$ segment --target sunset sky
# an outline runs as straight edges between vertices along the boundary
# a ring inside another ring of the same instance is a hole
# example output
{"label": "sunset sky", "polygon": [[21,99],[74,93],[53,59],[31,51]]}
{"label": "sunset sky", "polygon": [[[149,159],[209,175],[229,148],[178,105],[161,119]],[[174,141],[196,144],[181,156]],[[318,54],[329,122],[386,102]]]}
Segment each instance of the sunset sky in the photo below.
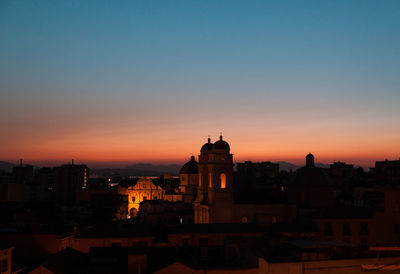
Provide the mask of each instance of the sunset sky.
{"label": "sunset sky", "polygon": [[23,157],[26,162],[48,164],[70,161],[74,157],[78,163],[104,164],[148,162],[157,163],[182,163],[197,154],[209,135],[215,141],[221,132],[230,145],[236,161],[288,161],[301,165],[306,153],[313,152],[317,162],[343,161],[371,167],[375,160],[400,158],[400,1],[349,1],[199,1],[99,1],[14,1],[2,0],[0,5],[0,160],[14,162]]}

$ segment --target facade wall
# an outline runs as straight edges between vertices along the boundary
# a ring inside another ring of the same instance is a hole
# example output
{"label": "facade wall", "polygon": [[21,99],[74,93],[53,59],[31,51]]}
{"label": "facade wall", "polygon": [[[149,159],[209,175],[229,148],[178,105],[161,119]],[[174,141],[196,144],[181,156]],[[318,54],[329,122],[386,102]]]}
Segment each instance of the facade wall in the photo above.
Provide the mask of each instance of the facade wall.
{"label": "facade wall", "polygon": [[[288,273],[293,274],[335,274],[339,273],[344,274],[362,274],[367,272],[362,270],[361,265],[366,264],[387,264],[398,263],[400,259],[399,257],[394,257],[392,258],[388,258],[372,259],[368,258],[364,259],[335,260],[317,261],[304,262],[274,263],[266,262],[265,266],[266,272],[261,272],[259,273],[274,274]],[[383,271],[368,271],[368,273],[380,273]]]}
{"label": "facade wall", "polygon": [[0,273],[5,274],[11,274],[12,272],[12,252],[13,248],[11,246],[10,248],[2,249],[0,251]]}
{"label": "facade wall", "polygon": [[240,222],[244,223],[247,222],[266,223],[289,222],[295,219],[296,215],[296,205],[280,204],[267,204],[263,205],[249,204],[236,204],[234,208],[235,212],[235,222],[239,223]]}
{"label": "facade wall", "polygon": [[75,238],[72,243],[72,248],[85,253],[89,252],[90,247],[104,247],[121,246],[126,247],[144,245],[151,246],[153,242],[154,238],[152,237],[118,237],[112,238],[106,237],[108,238]]}
{"label": "facade wall", "polygon": [[119,188],[120,194],[128,195],[128,212],[131,213],[131,210],[135,208],[136,212],[139,210],[140,203],[145,200],[160,200],[164,199],[164,190],[160,186],[156,186],[150,178],[140,178],[135,186],[127,188]]}
{"label": "facade wall", "polygon": [[[376,238],[377,234],[376,227],[376,219],[319,219],[317,221],[320,233],[321,238],[328,241],[342,241],[358,246],[366,248],[368,246],[376,244]],[[329,225],[332,229],[332,233],[329,233],[328,228]]]}
{"label": "facade wall", "polygon": [[231,268],[223,269],[193,269],[178,262],[177,262],[173,264],[155,272],[155,273],[160,274],[178,273],[189,274],[203,274],[207,273],[218,274],[241,273],[246,274],[259,274],[259,268],[251,268],[245,269],[247,268],[239,269],[229,269]]}
{"label": "facade wall", "polygon": [[185,246],[183,245],[191,246],[200,246],[206,243],[204,239],[207,239],[207,244],[209,245],[220,246],[224,245],[224,241],[226,237],[242,237],[240,238],[247,237],[261,237],[265,234],[261,232],[249,232],[247,233],[239,232],[237,233],[193,233],[171,234],[168,235],[168,240],[171,246]]}

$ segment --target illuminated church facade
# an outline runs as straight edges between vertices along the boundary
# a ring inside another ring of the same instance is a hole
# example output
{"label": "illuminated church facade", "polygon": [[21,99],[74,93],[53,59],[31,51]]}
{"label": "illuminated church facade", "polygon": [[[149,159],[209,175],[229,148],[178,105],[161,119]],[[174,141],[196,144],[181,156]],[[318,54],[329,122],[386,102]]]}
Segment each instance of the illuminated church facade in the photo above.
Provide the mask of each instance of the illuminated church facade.
{"label": "illuminated church facade", "polygon": [[286,222],[292,220],[296,215],[296,207],[292,205],[280,204],[236,204],[234,200],[233,169],[233,154],[230,153],[230,145],[220,136],[219,140],[212,144],[210,137],[202,147],[200,151],[198,166],[198,182],[196,199],[193,203],[194,207],[194,222],[199,224],[218,223],[243,223],[252,222],[263,223]]}

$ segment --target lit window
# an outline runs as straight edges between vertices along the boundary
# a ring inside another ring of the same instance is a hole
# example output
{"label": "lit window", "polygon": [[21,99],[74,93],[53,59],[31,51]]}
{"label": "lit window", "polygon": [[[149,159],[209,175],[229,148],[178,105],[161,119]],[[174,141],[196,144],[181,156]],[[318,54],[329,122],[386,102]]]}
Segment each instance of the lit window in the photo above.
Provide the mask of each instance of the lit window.
{"label": "lit window", "polygon": [[248,221],[247,217],[245,216],[243,216],[241,220],[242,223],[247,223]]}
{"label": "lit window", "polygon": [[221,173],[220,176],[220,177],[221,185],[220,183],[221,188],[226,188],[226,177],[225,173]]}
{"label": "lit window", "polygon": [[213,187],[212,186],[212,173],[209,173],[209,188]]}

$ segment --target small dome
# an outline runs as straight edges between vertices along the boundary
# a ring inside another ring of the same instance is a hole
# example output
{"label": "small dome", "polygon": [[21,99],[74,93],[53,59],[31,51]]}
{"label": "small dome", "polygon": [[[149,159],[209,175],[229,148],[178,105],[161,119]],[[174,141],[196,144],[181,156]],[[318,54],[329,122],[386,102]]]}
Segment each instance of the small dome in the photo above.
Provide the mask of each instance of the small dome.
{"label": "small dome", "polygon": [[315,159],[313,154],[309,153],[306,157],[306,166],[314,166],[315,162]]}
{"label": "small dome", "polygon": [[192,156],[191,157],[190,161],[189,161],[183,165],[179,173],[180,174],[198,174],[198,164],[195,160],[195,158],[196,157]]}
{"label": "small dome", "polygon": [[208,142],[203,145],[201,149],[201,152],[210,151],[212,150],[213,146],[212,142],[211,144],[211,140],[212,139],[208,138]]}
{"label": "small dome", "polygon": [[214,143],[213,148],[213,149],[220,150],[227,150],[228,152],[230,151],[230,147],[228,143],[222,139],[222,134],[219,141],[218,139],[218,141]]}

